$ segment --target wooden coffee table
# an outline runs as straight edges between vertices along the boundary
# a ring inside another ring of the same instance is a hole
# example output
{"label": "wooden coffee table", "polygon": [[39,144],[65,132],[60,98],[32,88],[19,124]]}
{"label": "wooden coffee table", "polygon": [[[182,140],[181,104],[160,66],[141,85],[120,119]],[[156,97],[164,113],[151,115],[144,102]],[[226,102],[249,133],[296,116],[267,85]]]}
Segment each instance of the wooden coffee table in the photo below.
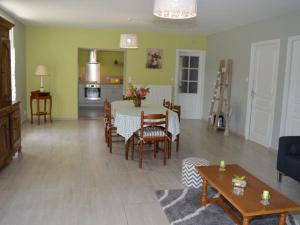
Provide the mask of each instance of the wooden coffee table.
{"label": "wooden coffee table", "polygon": [[[296,211],[300,211],[300,206],[287,198],[280,193],[261,181],[257,178],[239,166],[237,165],[226,165],[226,171],[219,171],[219,166],[201,166],[197,167],[197,171],[202,175],[203,183],[203,187],[201,199],[202,207],[209,203],[218,203],[236,224],[248,225],[251,219],[256,216],[274,214],[279,214],[279,225],[285,225],[285,222],[288,212]],[[244,195],[240,196],[234,194],[233,192],[232,177],[235,175],[242,176],[246,176],[247,183],[247,187],[245,188]],[[216,198],[206,198],[207,190],[207,182],[220,193],[220,197]],[[271,197],[270,204],[266,206],[260,203],[263,190],[269,190]],[[227,201],[240,212],[243,218],[241,219],[234,214],[232,210],[226,202]]]}

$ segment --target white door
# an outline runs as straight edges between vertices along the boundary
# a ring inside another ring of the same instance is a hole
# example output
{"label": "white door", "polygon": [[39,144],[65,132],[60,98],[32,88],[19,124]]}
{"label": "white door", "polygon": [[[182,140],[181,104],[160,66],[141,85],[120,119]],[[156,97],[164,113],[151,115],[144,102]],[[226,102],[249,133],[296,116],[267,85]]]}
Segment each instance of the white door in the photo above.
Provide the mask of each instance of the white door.
{"label": "white door", "polygon": [[256,142],[266,147],[270,147],[272,135],[275,106],[275,102],[277,83],[279,58],[280,40],[270,40],[272,41],[261,42],[252,44],[251,51],[250,73],[249,80],[248,100],[247,113],[246,138]]}
{"label": "white door", "polygon": [[204,78],[205,51],[185,51],[177,50],[177,68],[176,91],[176,104],[181,105],[181,117],[188,119],[202,119],[203,90]]}
{"label": "white door", "polygon": [[299,36],[289,38],[288,44],[287,61],[286,66],[285,83],[283,104],[282,117],[283,117],[281,125],[281,136],[300,136],[300,62],[300,36]]}

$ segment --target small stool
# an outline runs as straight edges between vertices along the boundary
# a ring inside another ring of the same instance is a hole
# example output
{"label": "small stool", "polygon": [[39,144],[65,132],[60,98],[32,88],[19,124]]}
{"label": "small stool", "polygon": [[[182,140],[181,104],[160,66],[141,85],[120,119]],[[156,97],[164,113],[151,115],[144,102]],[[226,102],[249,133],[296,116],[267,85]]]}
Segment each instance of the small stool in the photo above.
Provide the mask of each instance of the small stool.
{"label": "small stool", "polygon": [[196,171],[195,167],[198,166],[208,166],[210,162],[205,159],[193,157],[190,158],[187,158],[183,160],[182,165],[182,184],[187,188],[200,188],[202,185],[202,176]]}

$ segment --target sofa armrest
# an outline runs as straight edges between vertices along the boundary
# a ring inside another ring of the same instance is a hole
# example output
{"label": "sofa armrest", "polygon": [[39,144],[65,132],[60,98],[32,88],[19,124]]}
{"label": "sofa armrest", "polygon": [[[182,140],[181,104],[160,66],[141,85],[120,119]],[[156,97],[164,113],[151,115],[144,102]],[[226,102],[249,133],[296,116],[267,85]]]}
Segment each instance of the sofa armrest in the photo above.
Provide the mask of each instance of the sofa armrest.
{"label": "sofa armrest", "polygon": [[285,136],[279,138],[279,139],[278,158],[277,159],[277,169],[280,171],[284,172],[285,171],[281,171],[285,168],[285,159],[284,161],[285,156],[290,155],[292,156],[293,155],[299,156],[300,154],[300,136]]}

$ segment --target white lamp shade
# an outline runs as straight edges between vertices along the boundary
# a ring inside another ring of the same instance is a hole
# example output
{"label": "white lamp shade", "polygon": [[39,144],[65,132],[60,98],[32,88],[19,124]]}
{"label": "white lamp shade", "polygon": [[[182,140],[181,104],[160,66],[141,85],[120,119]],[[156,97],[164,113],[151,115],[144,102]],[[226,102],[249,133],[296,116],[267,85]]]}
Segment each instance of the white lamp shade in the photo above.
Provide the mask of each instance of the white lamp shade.
{"label": "white lamp shade", "polygon": [[38,76],[47,76],[48,74],[48,72],[46,66],[42,65],[38,65],[35,70],[34,74]]}
{"label": "white lamp shade", "polygon": [[136,34],[121,34],[120,39],[120,48],[138,48],[138,39]]}
{"label": "white lamp shade", "polygon": [[154,0],[154,7],[153,14],[158,17],[170,19],[186,19],[196,17],[197,13],[197,1],[195,0]]}

